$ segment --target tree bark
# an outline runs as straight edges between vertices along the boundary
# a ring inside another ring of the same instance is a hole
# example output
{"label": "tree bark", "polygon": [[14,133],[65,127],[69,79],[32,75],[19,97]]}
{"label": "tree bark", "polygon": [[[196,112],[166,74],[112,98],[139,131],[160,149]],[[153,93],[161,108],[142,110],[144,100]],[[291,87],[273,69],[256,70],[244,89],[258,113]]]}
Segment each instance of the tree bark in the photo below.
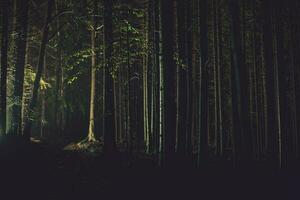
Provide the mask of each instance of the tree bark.
{"label": "tree bark", "polygon": [[271,161],[278,163],[278,143],[277,145],[278,137],[278,121],[276,120],[277,116],[276,107],[276,98],[275,75],[274,61],[273,52],[273,32],[272,28],[273,20],[272,14],[273,8],[271,0],[264,0],[262,6],[264,12],[263,41],[264,56],[266,68],[266,93],[267,115],[267,137],[268,143],[267,149],[271,156]]}
{"label": "tree bark", "polygon": [[207,7],[207,0],[200,0],[199,3],[200,31],[200,70],[201,74],[200,83],[200,108],[199,112],[200,116],[200,128],[198,146],[199,144],[198,151],[198,156],[197,163],[198,167],[203,167],[208,158],[209,151],[208,140],[208,108],[209,104],[208,99],[208,35],[207,14],[208,16]]}
{"label": "tree bark", "polygon": [[96,87],[96,54],[95,50],[96,30],[96,16],[97,4],[95,0],[94,2],[94,6],[92,20],[91,40],[91,49],[92,53],[91,62],[91,78],[90,97],[90,105],[89,120],[89,124],[88,135],[87,140],[90,142],[96,141],[95,134],[95,130],[94,126],[95,122],[95,116],[94,112],[95,108],[95,99],[96,93],[95,95]]}
{"label": "tree bark", "polygon": [[0,92],[1,98],[0,103],[1,101],[0,110],[0,135],[5,135],[6,133],[6,124],[7,119],[6,115],[7,109],[7,99],[6,101],[7,95],[7,79],[8,59],[8,9],[8,0],[4,0],[1,2],[2,12],[2,40],[1,45],[2,43],[1,50],[1,85]]}
{"label": "tree bark", "polygon": [[186,137],[186,117],[187,103],[186,80],[186,69],[187,65],[186,54],[186,29],[187,31],[186,24],[186,2],[183,0],[177,0],[177,20],[178,26],[177,31],[178,53],[177,76],[177,113],[178,117],[177,122],[177,142],[178,140],[177,148],[177,152],[183,154],[186,148],[185,145],[186,145],[185,141]]}
{"label": "tree bark", "polygon": [[232,95],[233,117],[233,141],[234,157],[234,161],[236,165],[244,166],[245,162],[250,161],[251,157],[251,141],[249,127],[250,124],[249,119],[249,84],[248,80],[249,76],[248,72],[246,68],[245,61],[242,51],[242,47],[241,32],[239,16],[240,11],[239,6],[239,2],[235,0],[231,0],[229,3],[230,14],[231,28],[231,45],[233,62],[232,63]]}
{"label": "tree bark", "polygon": [[162,53],[163,57],[162,59],[164,94],[163,100],[164,104],[164,111],[163,109],[165,126],[164,129],[164,140],[163,144],[164,148],[164,165],[169,165],[174,158],[175,148],[175,142],[176,126],[174,126],[176,123],[176,92],[175,88],[176,78],[176,67],[174,59],[174,11],[173,13],[174,2],[171,0],[162,0],[161,5],[162,39]]}
{"label": "tree bark", "polygon": [[104,99],[105,103],[104,102],[105,115],[104,124],[105,128],[104,137],[104,152],[108,154],[114,153],[116,150],[116,143],[115,139],[116,135],[114,104],[114,81],[113,74],[114,72],[112,63],[113,41],[113,37],[112,20],[113,18],[112,13],[112,9],[113,5],[111,0],[104,0],[104,44],[105,52],[104,50],[105,60],[105,95]]}

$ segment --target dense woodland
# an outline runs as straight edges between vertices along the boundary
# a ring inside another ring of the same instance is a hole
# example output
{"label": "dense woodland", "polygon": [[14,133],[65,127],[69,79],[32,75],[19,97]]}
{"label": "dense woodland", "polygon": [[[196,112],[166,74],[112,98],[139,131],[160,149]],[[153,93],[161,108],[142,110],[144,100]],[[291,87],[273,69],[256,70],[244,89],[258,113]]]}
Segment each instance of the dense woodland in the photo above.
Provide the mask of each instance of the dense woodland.
{"label": "dense woodland", "polygon": [[20,145],[26,141],[71,151],[85,151],[99,155],[105,155],[108,159],[120,154],[133,155],[151,161],[151,165],[159,167],[189,166],[198,168],[212,166],[264,166],[274,168],[292,167],[297,165],[300,158],[300,5],[298,0],[275,1],[270,0],[67,0],[1,0],[1,21],[0,25],[1,49],[0,130],[2,144]]}
{"label": "dense woodland", "polygon": [[270,161],[281,167],[299,159],[300,147],[299,119],[300,99],[299,21],[299,1],[250,0],[240,1],[233,0],[137,1],[82,0],[78,1],[52,0],[47,1],[23,0],[1,0],[1,134],[38,138],[42,140],[97,142],[108,152],[120,151],[145,153],[154,158],[159,165],[166,165],[178,156],[189,157],[199,166],[212,159],[232,160],[235,164],[246,161]]}

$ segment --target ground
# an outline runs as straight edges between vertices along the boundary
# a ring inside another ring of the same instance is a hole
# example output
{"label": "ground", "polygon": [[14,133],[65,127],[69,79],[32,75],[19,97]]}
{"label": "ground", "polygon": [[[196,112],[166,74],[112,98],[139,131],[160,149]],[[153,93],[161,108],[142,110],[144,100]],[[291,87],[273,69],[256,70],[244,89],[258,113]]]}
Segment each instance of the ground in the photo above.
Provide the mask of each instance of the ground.
{"label": "ground", "polygon": [[105,157],[100,153],[68,150],[36,141],[26,142],[21,139],[14,140],[2,138],[0,142],[0,178],[0,197],[5,200],[22,199],[56,200],[81,199],[129,199],[178,199],[235,199],[248,200],[265,199],[289,199],[288,195],[297,194],[299,183],[294,184],[300,177],[294,172],[292,176],[273,170],[260,169],[252,170],[239,170],[212,166],[206,169],[185,168],[181,166],[164,169],[157,168],[151,159],[141,156],[130,156],[124,153],[118,153],[112,157]]}

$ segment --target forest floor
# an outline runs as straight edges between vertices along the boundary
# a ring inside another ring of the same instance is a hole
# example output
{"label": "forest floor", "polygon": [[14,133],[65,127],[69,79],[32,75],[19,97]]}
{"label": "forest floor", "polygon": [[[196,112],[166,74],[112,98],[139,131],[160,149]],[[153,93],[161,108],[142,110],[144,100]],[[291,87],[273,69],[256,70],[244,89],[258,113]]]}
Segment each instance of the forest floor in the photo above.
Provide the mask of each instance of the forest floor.
{"label": "forest floor", "polygon": [[242,200],[271,199],[281,199],[285,200],[296,199],[294,195],[300,196],[299,190],[300,176],[296,171],[282,172],[258,168],[238,170],[221,164],[211,166],[205,169],[197,169],[190,167],[174,167],[166,169],[158,169],[150,158],[138,155],[131,156],[125,153],[119,153],[112,157],[105,157],[100,153],[90,153],[65,149],[37,141],[26,142],[21,139],[8,139],[1,137],[0,142],[0,199],[6,200],[23,199],[55,200],[88,199],[139,199],[181,199],[185,200],[200,199],[238,199]]}

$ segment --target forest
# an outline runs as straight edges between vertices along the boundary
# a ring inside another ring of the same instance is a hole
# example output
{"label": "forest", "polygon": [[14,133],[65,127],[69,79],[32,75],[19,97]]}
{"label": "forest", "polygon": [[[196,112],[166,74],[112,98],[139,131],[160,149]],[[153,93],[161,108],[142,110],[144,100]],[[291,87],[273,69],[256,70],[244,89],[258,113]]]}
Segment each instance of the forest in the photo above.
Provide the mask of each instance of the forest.
{"label": "forest", "polygon": [[[109,197],[118,191],[124,195],[138,194],[145,195],[163,193],[177,194],[176,190],[181,191],[184,199],[193,199],[185,195],[195,194],[201,185],[203,192],[197,194],[199,198],[204,195],[242,199],[260,199],[254,195],[268,199],[285,194],[286,182],[300,182],[299,169],[300,163],[300,1],[296,0],[97,0],[0,0],[0,61],[0,179],[0,192],[14,188],[24,195],[32,195],[33,190],[37,195],[30,199],[84,199],[95,194]],[[273,173],[286,171],[295,173],[292,179],[274,177]],[[294,194],[296,187],[289,186],[290,193]],[[239,184],[243,180],[248,182],[243,186]],[[239,193],[248,194],[240,198]]]}

